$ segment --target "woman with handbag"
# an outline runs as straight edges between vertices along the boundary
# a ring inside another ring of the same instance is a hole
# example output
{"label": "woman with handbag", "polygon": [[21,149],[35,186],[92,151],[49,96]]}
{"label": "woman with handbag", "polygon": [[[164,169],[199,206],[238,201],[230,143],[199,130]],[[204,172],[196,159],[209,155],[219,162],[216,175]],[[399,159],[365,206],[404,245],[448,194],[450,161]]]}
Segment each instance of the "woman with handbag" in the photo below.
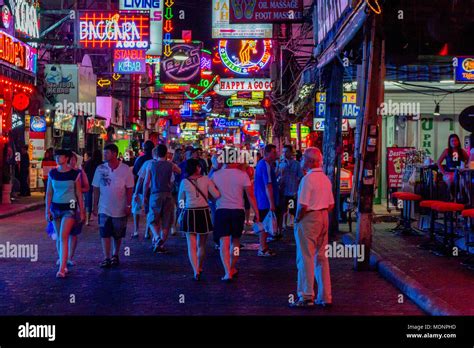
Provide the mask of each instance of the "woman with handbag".
{"label": "woman with handbag", "polygon": [[179,227],[180,231],[186,234],[188,249],[188,254],[194,273],[194,280],[199,281],[202,272],[203,262],[205,255],[205,248],[208,234],[213,233],[213,227],[208,200],[209,192],[215,198],[219,198],[220,194],[216,187],[208,177],[201,174],[202,169],[199,160],[195,159],[188,159],[186,163],[187,178],[181,181],[178,197],[178,205],[184,207],[179,217]]}

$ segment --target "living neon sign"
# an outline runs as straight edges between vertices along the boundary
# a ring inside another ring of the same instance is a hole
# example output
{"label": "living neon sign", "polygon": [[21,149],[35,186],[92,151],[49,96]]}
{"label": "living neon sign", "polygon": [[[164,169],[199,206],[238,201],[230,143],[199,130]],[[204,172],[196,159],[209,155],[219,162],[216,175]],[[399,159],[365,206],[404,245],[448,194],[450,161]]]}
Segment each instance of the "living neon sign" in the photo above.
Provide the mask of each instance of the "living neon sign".
{"label": "living neon sign", "polygon": [[144,14],[123,14],[112,12],[81,12],[79,22],[79,43],[84,48],[102,48],[106,49],[115,48],[144,49],[149,49],[149,16]]}
{"label": "living neon sign", "polygon": [[235,41],[239,45],[231,44],[230,40],[220,40],[218,50],[221,61],[230,71],[240,75],[248,75],[259,71],[265,67],[270,61],[272,54],[272,40],[243,40]]}

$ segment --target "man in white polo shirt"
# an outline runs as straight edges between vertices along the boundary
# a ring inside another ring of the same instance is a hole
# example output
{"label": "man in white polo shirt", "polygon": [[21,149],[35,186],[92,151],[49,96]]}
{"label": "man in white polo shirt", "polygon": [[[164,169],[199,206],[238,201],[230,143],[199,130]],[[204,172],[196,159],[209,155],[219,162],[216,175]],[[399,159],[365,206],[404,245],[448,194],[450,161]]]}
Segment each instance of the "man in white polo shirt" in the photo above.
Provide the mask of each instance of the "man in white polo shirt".
{"label": "man in white polo shirt", "polygon": [[[325,248],[328,243],[329,212],[334,208],[334,199],[332,191],[332,184],[321,168],[323,163],[322,155],[319,149],[311,147],[305,151],[303,159],[304,166],[308,171],[299,185],[298,202],[294,231],[297,250],[297,265],[298,271],[297,292],[299,298],[297,302],[290,304],[291,307],[311,307],[315,304],[325,307],[332,305],[330,273],[328,259],[325,252]],[[318,294],[315,302],[314,283],[316,278],[318,289]]]}

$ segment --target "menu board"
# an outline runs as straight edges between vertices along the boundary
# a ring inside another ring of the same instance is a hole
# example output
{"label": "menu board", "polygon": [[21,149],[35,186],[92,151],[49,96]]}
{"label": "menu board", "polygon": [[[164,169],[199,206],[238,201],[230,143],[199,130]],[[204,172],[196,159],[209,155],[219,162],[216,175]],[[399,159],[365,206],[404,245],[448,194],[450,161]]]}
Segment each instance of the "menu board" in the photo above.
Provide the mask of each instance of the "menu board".
{"label": "menu board", "polygon": [[405,158],[407,157],[407,153],[415,149],[412,147],[387,147],[387,185],[388,189],[397,189],[402,187],[403,178],[405,166]]}

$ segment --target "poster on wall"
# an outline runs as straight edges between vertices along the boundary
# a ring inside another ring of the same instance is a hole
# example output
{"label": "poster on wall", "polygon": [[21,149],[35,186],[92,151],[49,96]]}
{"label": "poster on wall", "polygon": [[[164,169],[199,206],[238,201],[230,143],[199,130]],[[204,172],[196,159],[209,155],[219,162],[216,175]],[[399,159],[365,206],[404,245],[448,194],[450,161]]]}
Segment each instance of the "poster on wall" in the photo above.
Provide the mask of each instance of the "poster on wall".
{"label": "poster on wall", "polygon": [[163,12],[164,4],[165,0],[135,1],[137,0],[120,0],[119,5],[119,9],[128,11],[133,10],[144,10],[149,11],[150,15],[150,45],[146,55],[159,56],[162,54],[163,40]]}
{"label": "poster on wall", "polygon": [[171,45],[171,54],[167,57],[162,57],[161,63],[160,82],[163,83],[177,83],[198,84],[201,78],[201,43],[180,43],[176,42]]}
{"label": "poster on wall", "polygon": [[252,75],[252,76],[264,74],[269,75],[269,69],[272,56],[272,40],[259,40],[247,39],[245,40],[220,40],[218,43],[218,58],[221,63],[221,68],[219,72],[220,76],[229,76],[240,75],[247,76]]}
{"label": "poster on wall", "polygon": [[213,0],[212,21],[212,38],[217,39],[271,39],[273,35],[273,24],[230,24],[230,0]]}
{"label": "poster on wall", "polygon": [[270,23],[293,22],[301,22],[303,19],[303,0],[256,0],[252,1],[230,0],[230,24],[255,23]]}
{"label": "poster on wall", "polygon": [[407,153],[415,149],[412,147],[387,147],[387,189],[397,189],[402,187],[403,179],[405,164],[405,160],[407,156]]}
{"label": "poster on wall", "polygon": [[44,80],[45,86],[45,107],[51,109],[56,109],[61,105],[72,103],[75,105],[78,101],[78,66],[73,64],[47,64],[45,67],[45,76]]}
{"label": "poster on wall", "polygon": [[148,14],[126,13],[121,13],[110,11],[97,12],[91,11],[83,11],[79,12],[78,29],[78,40],[79,44],[82,48],[101,49],[148,49],[150,38],[150,19]]}

